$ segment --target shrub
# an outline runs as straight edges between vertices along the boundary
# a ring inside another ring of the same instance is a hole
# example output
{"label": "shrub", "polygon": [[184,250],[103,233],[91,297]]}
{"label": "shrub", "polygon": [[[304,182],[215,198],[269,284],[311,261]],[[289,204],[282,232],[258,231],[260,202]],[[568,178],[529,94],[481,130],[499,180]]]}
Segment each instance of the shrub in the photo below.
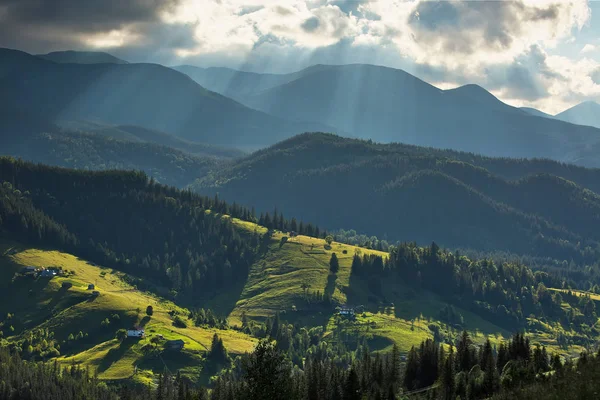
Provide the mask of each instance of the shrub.
{"label": "shrub", "polygon": [[173,320],[173,325],[180,328],[187,328],[187,325],[185,321],[179,316],[175,316]]}

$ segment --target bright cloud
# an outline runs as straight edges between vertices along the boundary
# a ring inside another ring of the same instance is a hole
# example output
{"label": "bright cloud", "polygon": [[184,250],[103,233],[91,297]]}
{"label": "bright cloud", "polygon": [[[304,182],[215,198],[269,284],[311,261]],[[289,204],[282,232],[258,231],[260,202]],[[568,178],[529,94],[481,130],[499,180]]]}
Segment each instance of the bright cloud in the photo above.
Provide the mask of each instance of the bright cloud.
{"label": "bright cloud", "polygon": [[[582,100],[599,99],[600,63],[592,57],[597,51],[597,43],[581,42],[576,35],[583,30],[591,30],[591,16],[600,10],[587,0],[439,1],[411,0],[130,0],[0,0],[0,45],[38,52],[57,50],[51,46],[102,48],[133,61],[151,61],[173,64],[219,65],[274,72],[289,72],[316,63],[375,63],[403,69],[444,88],[469,83],[478,83],[515,105],[531,105],[553,112]],[[557,50],[565,45],[582,50],[564,54]]]}
{"label": "bright cloud", "polygon": [[588,43],[588,44],[585,45],[581,51],[581,54],[586,54],[595,52],[597,49],[598,48],[594,45]]}

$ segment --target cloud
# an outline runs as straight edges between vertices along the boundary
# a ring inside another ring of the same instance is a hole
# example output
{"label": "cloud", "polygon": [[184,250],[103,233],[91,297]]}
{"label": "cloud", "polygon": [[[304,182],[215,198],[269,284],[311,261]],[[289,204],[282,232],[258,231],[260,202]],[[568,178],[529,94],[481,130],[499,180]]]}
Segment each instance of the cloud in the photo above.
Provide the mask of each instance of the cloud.
{"label": "cloud", "polygon": [[582,48],[581,53],[582,54],[587,54],[595,52],[597,49],[598,48],[594,45],[588,43]]}
{"label": "cloud", "polygon": [[[469,83],[478,83],[510,102],[542,105],[547,109],[556,108],[568,101],[594,95],[598,81],[597,64],[592,60],[560,59],[561,54],[555,50],[558,45],[581,46],[575,39],[576,33],[590,22],[590,3],[584,0],[444,1],[402,0],[128,0],[0,0],[0,46],[19,48],[31,52],[43,52],[70,48],[105,50],[133,62],[149,61],[171,64],[217,65],[272,72],[291,72],[316,63],[369,63],[401,68],[439,86],[448,87]],[[580,57],[586,57],[592,45],[583,47]]]}
{"label": "cloud", "polygon": [[128,44],[162,25],[162,15],[176,8],[181,0],[131,0],[127,1],[117,0],[0,0],[0,46],[17,47],[34,52],[49,51],[69,47],[78,48],[106,43],[108,47]]}
{"label": "cloud", "polygon": [[126,1],[118,0],[0,0],[0,7],[4,8],[5,21],[33,26],[51,26],[57,30],[60,26],[66,30],[75,30],[79,32],[87,32],[109,31],[120,28],[124,25],[134,22],[150,22],[160,20],[160,14],[177,6],[180,0],[130,0]]}
{"label": "cloud", "polygon": [[320,22],[319,18],[313,16],[307,19],[302,23],[301,27],[307,32],[312,32],[316,31],[319,27],[320,26]]}

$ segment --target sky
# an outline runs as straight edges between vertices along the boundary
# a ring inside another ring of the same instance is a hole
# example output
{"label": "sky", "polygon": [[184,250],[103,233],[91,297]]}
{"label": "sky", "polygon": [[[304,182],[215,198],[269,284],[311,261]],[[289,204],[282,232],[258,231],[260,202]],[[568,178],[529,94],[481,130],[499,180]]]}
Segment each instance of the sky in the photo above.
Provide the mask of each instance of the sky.
{"label": "sky", "polygon": [[0,47],[14,48],[35,54],[68,49],[105,51],[131,62],[153,62],[169,65],[189,64],[203,67],[222,66],[258,72],[287,73],[316,64],[368,63],[403,69],[432,84],[444,89],[471,83],[479,84],[507,103],[517,106],[529,106],[554,114],[583,101],[600,101],[600,1],[578,0],[452,1],[394,0],[27,0],[0,0]]}

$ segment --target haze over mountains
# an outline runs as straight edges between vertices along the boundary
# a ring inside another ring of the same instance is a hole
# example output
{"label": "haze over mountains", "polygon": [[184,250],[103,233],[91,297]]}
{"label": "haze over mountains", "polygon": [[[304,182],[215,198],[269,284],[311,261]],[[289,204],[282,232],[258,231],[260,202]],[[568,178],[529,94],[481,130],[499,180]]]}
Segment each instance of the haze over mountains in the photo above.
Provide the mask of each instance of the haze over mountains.
{"label": "haze over mountains", "polygon": [[211,144],[257,147],[264,146],[305,131],[332,129],[322,124],[292,122],[251,109],[226,97],[201,87],[187,76],[169,68],[155,64],[61,64],[41,59],[23,52],[5,49],[0,51],[0,103],[6,108],[37,115],[52,121],[67,120],[90,120],[115,125],[135,125],[177,135],[184,139]]}
{"label": "haze over mountains", "polygon": [[[401,70],[360,64],[337,66],[317,65],[295,73],[282,75],[239,72],[223,68],[202,69],[186,66],[173,69],[154,64],[120,64],[105,53],[60,52],[43,56],[60,62],[49,61],[19,51],[1,50],[0,83],[3,87],[0,102],[9,108],[39,116],[51,121],[90,121],[113,126],[128,125],[173,134],[187,141],[248,149],[264,147],[306,131],[331,132],[384,142],[398,142],[473,152],[492,156],[523,157],[542,157],[594,167],[600,166],[600,129],[568,123],[506,105],[479,86],[469,85],[450,90],[441,90]],[[579,109],[564,114],[563,118],[578,122]],[[588,119],[595,113],[587,110]]]}
{"label": "haze over mountains", "polygon": [[600,128],[600,104],[590,101],[588,101],[577,105],[556,115],[555,118],[573,123],[575,124],[592,126]]}
{"label": "haze over mountains", "polygon": [[599,162],[584,151],[600,142],[600,131],[546,118],[540,113],[535,116],[500,101],[484,89],[475,85],[468,85],[450,90],[441,90],[401,70],[377,66],[356,64],[339,66],[317,65],[292,74],[281,75],[240,72],[222,68],[201,69],[187,66],[177,68],[208,88],[229,96],[251,107],[279,117],[294,118],[298,121],[315,121],[332,126],[358,137],[384,142],[397,142],[474,152],[494,156],[527,157],[544,157],[591,166],[600,166]]}

